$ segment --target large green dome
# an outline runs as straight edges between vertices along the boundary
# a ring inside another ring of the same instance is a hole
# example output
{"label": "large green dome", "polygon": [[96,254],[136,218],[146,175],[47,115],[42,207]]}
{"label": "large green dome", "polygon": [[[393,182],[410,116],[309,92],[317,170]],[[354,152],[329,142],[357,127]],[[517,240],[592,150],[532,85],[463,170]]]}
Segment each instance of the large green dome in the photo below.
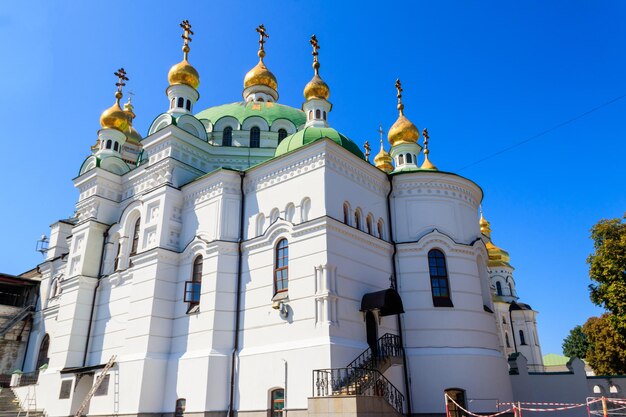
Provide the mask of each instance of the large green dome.
{"label": "large green dome", "polygon": [[214,124],[221,118],[230,116],[236,118],[241,123],[249,117],[257,116],[262,118],[271,126],[275,120],[283,119],[288,120],[294,124],[296,128],[304,124],[306,120],[305,113],[298,109],[272,102],[236,102],[228,104],[212,107],[201,111],[194,116],[198,119],[206,119]]}
{"label": "large green dome", "polygon": [[349,151],[358,157],[364,160],[364,155],[356,144],[348,138],[332,128],[325,128],[307,127],[285,138],[278,146],[275,152],[275,156],[279,156],[285,154],[308,144],[324,138],[328,138]]}

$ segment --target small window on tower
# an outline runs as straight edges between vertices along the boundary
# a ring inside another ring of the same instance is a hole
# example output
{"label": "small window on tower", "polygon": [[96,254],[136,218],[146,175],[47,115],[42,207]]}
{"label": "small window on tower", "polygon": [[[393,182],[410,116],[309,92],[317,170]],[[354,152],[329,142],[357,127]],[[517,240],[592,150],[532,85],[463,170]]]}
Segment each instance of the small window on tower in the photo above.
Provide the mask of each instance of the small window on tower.
{"label": "small window on tower", "polygon": [[228,126],[224,128],[223,133],[222,146],[232,146],[232,127]]}
{"label": "small window on tower", "polygon": [[326,111],[323,111],[323,119],[326,120],[327,119],[327,115]]}
{"label": "small window on tower", "polygon": [[114,145],[113,147],[114,151],[118,151],[119,150],[119,146],[117,140],[116,142],[115,140]]}
{"label": "small window on tower", "polygon": [[105,148],[107,149],[111,149],[112,147],[112,142],[111,140],[107,140],[106,143],[106,144]]}
{"label": "small window on tower", "polygon": [[253,148],[259,148],[260,146],[260,128],[256,126],[255,126],[251,128],[250,133],[250,147]]}
{"label": "small window on tower", "polygon": [[502,290],[502,286],[500,281],[497,281],[496,284],[496,293],[498,296],[502,296],[503,295]]}
{"label": "small window on tower", "polygon": [[175,98],[173,98],[171,100],[170,107],[172,110],[175,106]]}
{"label": "small window on tower", "polygon": [[279,129],[278,132],[278,144],[280,144],[287,136],[287,131],[284,129]]}
{"label": "small window on tower", "polygon": [[308,120],[312,120],[313,118],[313,111],[309,111],[308,116]]}
{"label": "small window on tower", "polygon": [[186,100],[186,110],[191,111],[191,102],[190,100]]}
{"label": "small window on tower", "polygon": [[318,108],[315,112],[315,117],[316,119],[320,119],[321,117],[321,112]]}
{"label": "small window on tower", "polygon": [[177,107],[179,108],[183,108],[184,106],[184,99],[181,97],[179,97],[177,103]]}
{"label": "small window on tower", "polygon": [[519,330],[519,334],[520,342],[521,345],[526,345],[525,336],[523,330]]}
{"label": "small window on tower", "polygon": [[406,157],[406,162],[410,164],[411,162],[412,164],[412,156],[411,154],[407,154]]}

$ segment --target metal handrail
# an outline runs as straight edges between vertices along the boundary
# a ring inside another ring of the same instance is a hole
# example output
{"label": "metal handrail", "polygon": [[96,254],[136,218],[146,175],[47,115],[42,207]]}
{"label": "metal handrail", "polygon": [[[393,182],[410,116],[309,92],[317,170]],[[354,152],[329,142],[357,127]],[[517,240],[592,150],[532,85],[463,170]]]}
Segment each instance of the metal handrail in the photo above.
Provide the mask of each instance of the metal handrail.
{"label": "metal handrail", "polygon": [[318,369],[313,371],[313,397],[322,397],[338,395],[351,395],[374,396],[382,397],[397,411],[402,415],[403,411],[404,395],[386,378],[377,369],[369,369],[352,367],[348,368]]}
{"label": "metal handrail", "polygon": [[402,348],[399,336],[387,333],[378,339],[376,345],[377,347],[376,352],[373,352],[371,346],[363,352],[346,367],[348,368],[368,368],[377,369],[379,364],[392,357],[398,357],[402,356]]}

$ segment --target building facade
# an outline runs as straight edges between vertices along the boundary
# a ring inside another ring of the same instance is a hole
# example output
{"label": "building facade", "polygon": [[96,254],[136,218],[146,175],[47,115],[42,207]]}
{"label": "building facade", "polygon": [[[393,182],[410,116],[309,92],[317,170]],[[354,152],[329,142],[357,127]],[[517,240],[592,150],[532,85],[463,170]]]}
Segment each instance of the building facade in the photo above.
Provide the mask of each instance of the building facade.
{"label": "building facade", "polygon": [[314,78],[304,87],[305,100],[300,109],[278,103],[278,81],[265,64],[266,28],[259,26],[259,63],[244,77],[243,101],[196,111],[200,77],[189,61],[190,25],[184,21],[183,60],[169,70],[164,113],[156,117],[144,138],[132,126],[134,115],[132,103],[121,104],[126,73],[119,69],[115,104],[103,112],[98,139],[73,182],[80,193],[74,218],[53,223],[46,260],[38,267],[43,279],[23,370],[35,372],[47,358],[35,386],[15,388],[21,399],[36,391],[37,405],[51,416],[67,416],[79,411],[91,415],[150,415],[155,414],[280,416],[287,412],[305,416],[327,399],[369,396],[379,399],[384,413],[443,414],[445,391],[477,412],[494,412],[498,403],[514,400],[507,356],[520,351],[536,369],[543,369],[533,309],[518,300],[507,253],[491,243],[489,224],[478,214],[484,191],[469,179],[436,168],[429,156],[427,131],[420,132],[404,113],[401,84],[397,81],[398,119],[388,131],[389,153],[381,135],[380,148],[372,163],[351,139],[331,127],[330,89],[320,76],[317,38],[312,37]]}

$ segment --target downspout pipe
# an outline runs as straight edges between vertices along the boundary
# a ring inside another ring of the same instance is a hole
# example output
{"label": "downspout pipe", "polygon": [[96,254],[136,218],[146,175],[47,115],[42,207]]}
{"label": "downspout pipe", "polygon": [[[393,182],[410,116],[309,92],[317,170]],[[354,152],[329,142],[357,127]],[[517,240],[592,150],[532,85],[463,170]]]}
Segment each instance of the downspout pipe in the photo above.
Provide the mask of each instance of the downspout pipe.
{"label": "downspout pipe", "polygon": [[235,417],[234,404],[235,380],[235,373],[236,357],[239,346],[240,312],[242,276],[242,265],[243,259],[242,252],[242,248],[244,232],[245,208],[244,180],[245,176],[245,171],[240,171],[240,192],[241,198],[239,222],[238,249],[237,279],[236,296],[236,306],[234,325],[234,337],[233,348],[231,358],[231,364],[230,385],[229,400],[228,417]]}
{"label": "downspout pipe", "polygon": [[104,257],[108,235],[109,227],[103,234],[103,243],[101,253],[99,268],[97,279],[96,287],[94,288],[91,306],[89,322],[88,326],[86,339],[83,359],[82,364],[83,367],[86,366],[87,359],[90,339],[95,308],[97,294],[99,287],[101,283],[101,278],[103,273]]}
{"label": "downspout pipe", "polygon": [[510,309],[509,310],[509,316],[511,329],[512,333],[512,337],[515,351],[515,353],[518,353],[517,345],[516,342],[514,324],[512,318],[512,313]]}
{"label": "downspout pipe", "polygon": [[[388,218],[388,230],[390,241],[392,244],[393,249],[392,256],[392,282],[396,291],[398,290],[397,279],[397,269],[396,265],[397,249],[397,245],[393,235],[391,203],[391,195],[393,191],[393,178],[388,174],[387,176],[390,186],[386,199]],[[396,315],[397,323],[398,335],[402,349],[403,361],[403,369],[404,381],[407,405],[407,416],[411,416],[412,412],[411,393],[409,380],[407,359],[404,344],[401,320],[400,314]]]}

